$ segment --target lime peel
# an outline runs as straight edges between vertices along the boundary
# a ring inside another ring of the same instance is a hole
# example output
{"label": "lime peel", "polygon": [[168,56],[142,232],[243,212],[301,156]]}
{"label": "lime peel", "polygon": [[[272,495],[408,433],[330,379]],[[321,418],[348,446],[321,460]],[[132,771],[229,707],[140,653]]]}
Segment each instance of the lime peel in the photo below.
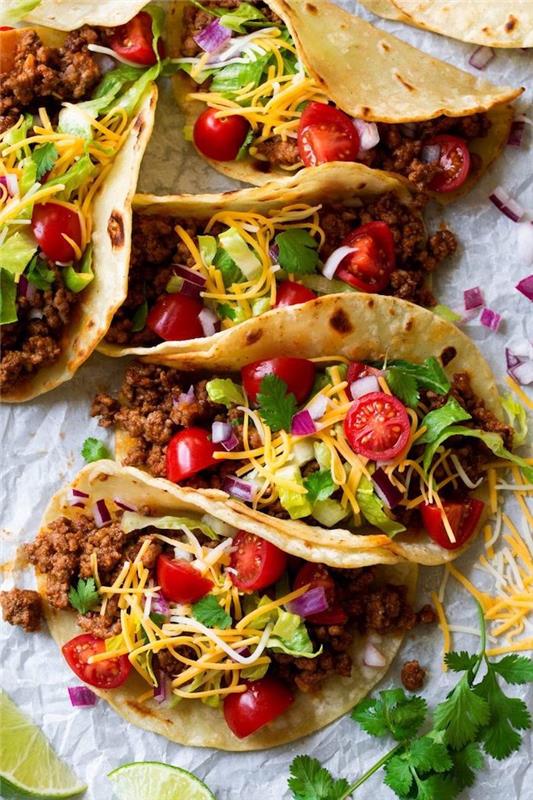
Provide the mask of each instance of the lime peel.
{"label": "lime peel", "polygon": [[201,780],[191,773],[181,768],[159,762],[134,762],[120,767],[110,772],[108,776],[113,785],[114,790],[120,800],[129,800],[133,797],[141,797],[145,800],[193,800],[216,800],[215,796]]}

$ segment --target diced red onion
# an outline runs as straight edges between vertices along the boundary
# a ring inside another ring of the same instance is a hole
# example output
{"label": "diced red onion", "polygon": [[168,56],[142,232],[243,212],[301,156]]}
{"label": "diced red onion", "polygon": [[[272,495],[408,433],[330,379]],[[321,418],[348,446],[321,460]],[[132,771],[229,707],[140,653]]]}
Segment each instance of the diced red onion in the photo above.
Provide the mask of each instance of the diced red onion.
{"label": "diced red onion", "polygon": [[508,348],[505,349],[506,361],[507,369],[509,370],[517,366],[522,363],[523,363],[521,358],[515,354]]}
{"label": "diced red onion", "polygon": [[369,375],[355,381],[350,384],[350,392],[353,399],[361,397],[367,394],[380,391],[379,383],[377,377],[373,375]]}
{"label": "diced red onion", "polygon": [[240,479],[235,476],[226,476],[223,487],[226,492],[232,496],[245,501],[246,502],[252,502],[255,492],[255,486],[248,482]]}
{"label": "diced red onion", "polygon": [[521,147],[526,124],[524,120],[516,118],[512,122],[507,143],[508,146],[517,147]]}
{"label": "diced red onion", "polygon": [[110,514],[104,499],[98,499],[93,508],[93,514],[96,526],[99,528],[103,527],[111,521],[111,514]]}
{"label": "diced red onion", "polygon": [[173,264],[173,273],[178,276],[183,278],[187,281],[196,285],[202,288],[204,288],[206,284],[206,279],[199,273],[195,270],[189,268],[183,265]]}
{"label": "diced red onion", "polygon": [[235,450],[239,444],[239,440],[234,431],[232,430],[229,436],[221,442],[222,447],[228,452]]}
{"label": "diced red onion", "polygon": [[489,200],[506,216],[513,221],[516,222],[520,221],[524,214],[524,210],[500,185],[489,195]]}
{"label": "diced red onion", "polygon": [[368,641],[365,646],[363,657],[364,664],[369,667],[380,668],[386,666],[386,660],[383,654],[379,651],[375,645]]}
{"label": "diced red onion", "polygon": [[84,500],[88,498],[89,494],[69,486],[66,493],[66,501],[68,505],[72,507],[76,507],[85,508],[85,504]]}
{"label": "diced red onion", "polygon": [[325,413],[329,404],[329,399],[323,394],[319,392],[308,405],[307,409],[310,415],[313,420],[317,420],[321,418]]}
{"label": "diced red onion", "polygon": [[464,296],[464,307],[466,311],[478,308],[484,306],[484,300],[481,288],[477,286],[470,289],[465,290],[463,294]]}
{"label": "diced red onion", "polygon": [[495,332],[499,329],[502,319],[501,315],[491,309],[485,307],[482,311],[480,317],[480,321],[483,326]]}
{"label": "diced red onion", "polygon": [[188,393],[180,393],[178,397],[173,399],[173,405],[176,406],[191,405],[195,400],[195,396],[194,387],[192,384],[187,392]]}
{"label": "diced red onion", "polygon": [[0,175],[0,184],[4,185],[6,189],[9,196],[14,197],[18,195],[19,189],[18,184],[18,180],[17,176],[11,173],[7,173],[6,175]]}
{"label": "diced red onion", "polygon": [[326,261],[322,269],[322,273],[326,278],[331,279],[333,278],[340,264],[348,254],[355,252],[355,248],[345,246],[341,246],[332,252]]}
{"label": "diced red onion", "polygon": [[269,254],[270,258],[273,263],[273,264],[277,264],[279,257],[279,246],[275,242],[270,245],[269,250]]}
{"label": "diced red onion", "polygon": [[374,490],[387,508],[392,509],[399,505],[403,497],[402,492],[392,483],[384,470],[380,467],[372,474],[371,478],[374,485]]}
{"label": "diced red onion", "polygon": [[37,292],[36,288],[24,275],[20,275],[18,284],[17,285],[17,296],[26,298],[30,301],[34,298]]}
{"label": "diced red onion", "polygon": [[213,336],[216,332],[216,325],[219,321],[217,315],[210,309],[206,307],[202,309],[198,316],[205,337]]}
{"label": "diced red onion", "polygon": [[151,608],[152,612],[160,614],[166,617],[170,614],[170,608],[168,603],[166,599],[162,594],[155,593],[152,598]]}
{"label": "diced red onion", "polygon": [[378,144],[380,140],[380,135],[376,123],[372,122],[367,122],[360,119],[353,119],[353,124],[357,130],[359,136],[360,146],[360,152],[364,152],[370,150]]}
{"label": "diced red onion", "polygon": [[229,438],[232,432],[232,428],[231,424],[219,421],[215,421],[212,425],[212,429],[211,434],[212,442],[216,444],[220,443]]}
{"label": "diced red onion", "polygon": [[69,695],[70,701],[73,707],[91,707],[95,706],[98,700],[97,695],[87,687],[83,686],[77,686],[73,687],[68,687],[67,691]]}
{"label": "diced red onion", "polygon": [[118,497],[113,497],[113,501],[117,507],[123,510],[128,511],[135,512],[139,509],[135,505],[126,502],[122,499]]}
{"label": "diced red onion", "polygon": [[440,159],[441,152],[441,148],[439,144],[433,145],[426,145],[422,148],[421,155],[421,160],[425,163],[429,164],[433,164],[437,163]]}
{"label": "diced red onion", "polygon": [[302,436],[312,434],[316,432],[316,426],[312,417],[308,410],[304,409],[293,416],[291,427],[291,434],[298,436]]}
{"label": "diced red onion", "polygon": [[484,46],[479,46],[474,50],[469,59],[468,63],[473,67],[479,70],[483,70],[492,61],[495,56],[495,52],[492,47]]}
{"label": "diced red onion", "polygon": [[533,381],[533,361],[529,360],[518,365],[509,370],[509,372],[516,381],[518,383],[522,385],[530,385]]}
{"label": "diced red onion", "polygon": [[304,618],[325,611],[329,608],[329,604],[324,586],[317,586],[310,589],[304,594],[287,604],[287,608],[289,612]]}
{"label": "diced red onion", "polygon": [[232,31],[221,24],[220,20],[216,18],[209,23],[206,27],[193,37],[194,41],[206,52],[216,52],[232,37]]}
{"label": "diced red onion", "polygon": [[523,279],[517,284],[515,288],[531,301],[533,301],[533,274]]}
{"label": "diced red onion", "polygon": [[161,669],[156,671],[155,676],[157,681],[157,685],[154,689],[154,700],[160,704],[166,701],[167,698],[168,682],[167,676],[165,674]]}

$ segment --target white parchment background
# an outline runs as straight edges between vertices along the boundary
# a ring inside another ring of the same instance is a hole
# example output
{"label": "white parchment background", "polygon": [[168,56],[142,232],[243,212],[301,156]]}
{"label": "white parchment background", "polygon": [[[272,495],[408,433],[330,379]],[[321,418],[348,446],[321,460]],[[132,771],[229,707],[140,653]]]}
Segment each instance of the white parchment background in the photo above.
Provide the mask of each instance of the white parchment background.
{"label": "white parchment background", "polygon": [[[231,754],[181,747],[130,726],[101,702],[93,709],[72,710],[65,687],[77,683],[46,632],[30,636],[1,622],[0,627],[1,685],[47,734],[55,748],[89,786],[88,800],[107,800],[112,794],[106,774],[118,765],[133,761],[158,760],[190,769],[207,782],[219,800],[236,800],[245,796],[271,800],[289,797],[286,780],[291,759],[300,752],[314,755],[335,774],[353,780],[385,752],[383,744],[366,736],[347,718],[296,744],[257,754]],[[82,466],[80,447],[87,435],[106,436],[87,415],[93,393],[116,386],[125,364],[95,355],[69,384],[29,404],[0,409],[0,449],[2,464],[2,563],[12,557],[17,544],[34,538],[42,510],[52,494]],[[491,190],[500,183],[526,207],[533,209],[531,143],[532,131],[529,125],[522,149],[509,148],[469,196],[446,211],[433,210],[430,222],[435,228],[443,218],[457,234],[461,244],[457,258],[442,271],[436,287],[440,301],[461,309],[463,289],[482,285],[487,305],[505,315],[499,333],[491,334],[474,320],[465,326],[491,364],[500,383],[505,375],[504,350],[507,340],[518,335],[533,338],[532,304],[512,287],[532,269],[516,260],[517,226],[503,216],[486,200]],[[180,191],[216,191],[230,188],[232,183],[207,167],[181,139],[181,121],[168,87],[162,87],[155,132],[143,165],[141,190],[164,194]],[[532,747],[530,738],[516,755],[501,764],[490,760],[473,788],[463,795],[471,800],[533,799]],[[412,635],[383,686],[398,685],[400,664],[414,656],[430,670],[425,693],[431,703],[439,702],[452,680],[440,671],[441,636],[436,626]],[[378,24],[430,53],[475,72],[466,62],[474,47],[397,24],[373,19]],[[499,51],[485,74],[495,82],[530,87],[519,105],[526,113],[531,99],[532,51]],[[448,617],[457,624],[475,624],[471,600],[450,583],[447,598]],[[355,794],[358,799],[393,797],[377,775]],[[441,569],[422,571],[419,598],[421,604],[441,580]],[[471,568],[481,546],[480,541],[460,565],[478,583],[484,576]],[[473,649],[479,643],[473,636],[457,636],[454,645]],[[17,575],[17,585],[32,586],[31,574]],[[343,5],[355,11],[356,3],[343,0]],[[358,9],[364,18],[373,18],[363,9]],[[4,582],[7,589],[13,584],[11,577]]]}

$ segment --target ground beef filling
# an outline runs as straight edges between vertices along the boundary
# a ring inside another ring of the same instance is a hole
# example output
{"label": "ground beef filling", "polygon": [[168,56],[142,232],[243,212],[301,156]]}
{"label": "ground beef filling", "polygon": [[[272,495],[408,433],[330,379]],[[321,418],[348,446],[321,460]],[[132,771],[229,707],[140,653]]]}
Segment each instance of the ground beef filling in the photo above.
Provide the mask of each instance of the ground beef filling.
{"label": "ground beef filling", "polygon": [[413,660],[404,663],[401,672],[401,681],[406,689],[413,692],[418,691],[423,687],[426,676],[426,670],[419,664],[418,660]]}
{"label": "ground beef filling", "polygon": [[[448,229],[442,229],[428,237],[419,211],[425,200],[420,196],[416,198],[414,209],[403,205],[394,193],[387,193],[375,201],[360,208],[350,209],[339,206],[324,206],[320,213],[320,224],[327,237],[320,252],[323,262],[341,244],[349,233],[359,226],[375,220],[386,222],[392,230],[395,242],[396,266],[390,277],[390,285],[386,293],[426,306],[435,305],[435,300],[426,286],[428,274],[434,271],[442,261],[453,254],[458,246],[455,237]],[[167,284],[174,272],[173,265],[178,264],[190,267],[194,266],[194,259],[175,231],[177,225],[182,226],[193,240],[203,232],[203,224],[197,220],[135,214],[133,222],[132,250],[127,298],[114,317],[106,338],[108,342],[124,347],[154,346],[162,340],[146,325],[140,330],[135,330],[135,313],[146,301],[150,309],[159,297],[165,294]],[[223,232],[214,227],[212,235]]]}
{"label": "ground beef filling", "polygon": [[31,590],[24,590],[15,588],[11,590],[0,592],[0,605],[2,609],[4,620],[12,625],[20,626],[27,632],[39,631],[42,614],[42,603],[41,598],[38,592]]}

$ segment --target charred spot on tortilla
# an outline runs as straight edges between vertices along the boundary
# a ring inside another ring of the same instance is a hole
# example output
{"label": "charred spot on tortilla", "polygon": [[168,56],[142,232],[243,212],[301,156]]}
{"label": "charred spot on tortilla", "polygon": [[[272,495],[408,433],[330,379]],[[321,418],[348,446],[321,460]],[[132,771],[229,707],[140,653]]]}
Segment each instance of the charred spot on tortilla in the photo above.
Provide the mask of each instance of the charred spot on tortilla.
{"label": "charred spot on tortilla", "polygon": [[343,334],[347,334],[352,332],[353,328],[348,316],[343,309],[337,309],[333,314],[330,319],[330,324],[333,329],[337,332]]}
{"label": "charred spot on tortilla", "polygon": [[410,92],[415,92],[416,88],[401,76],[401,74],[395,71],[393,74],[402,85]]}
{"label": "charred spot on tortilla", "polygon": [[452,346],[449,346],[444,349],[441,354],[441,362],[444,367],[449,363],[456,357],[457,353],[456,348]]}
{"label": "charred spot on tortilla", "polygon": [[108,223],[107,229],[113,248],[118,248],[123,246],[125,241],[123,216],[120,211],[114,210],[111,214]]}
{"label": "charred spot on tortilla", "polygon": [[139,136],[140,137],[145,127],[146,123],[146,122],[143,115],[139,114],[134,124],[134,130],[138,132]]}
{"label": "charred spot on tortilla", "polygon": [[363,119],[367,117],[370,113],[371,111],[370,107],[364,106],[363,106],[361,110],[361,115]]}
{"label": "charred spot on tortilla", "polygon": [[390,47],[389,43],[384,40],[380,40],[379,45],[380,49],[387,53],[391,51],[391,47]]}
{"label": "charred spot on tortilla", "polygon": [[252,345],[258,342],[262,338],[263,332],[262,328],[258,328],[258,329],[251,331],[246,334],[246,345]]}
{"label": "charred spot on tortilla", "polygon": [[137,701],[126,700],[126,704],[135,711],[144,716],[156,716],[153,711],[149,707],[136,702]]}
{"label": "charred spot on tortilla", "polygon": [[310,3],[306,3],[305,10],[309,13],[314,15],[318,13],[318,10],[316,6]]}
{"label": "charred spot on tortilla", "polygon": [[357,185],[356,190],[363,190],[365,187],[366,189],[367,184],[366,182],[362,182]]}
{"label": "charred spot on tortilla", "polygon": [[517,24],[518,20],[511,14],[508,20],[505,24],[505,30],[509,32],[510,32],[514,29]]}
{"label": "charred spot on tortilla", "polygon": [[408,318],[405,323],[404,330],[407,332],[411,331],[413,327],[414,323],[414,322],[413,318]]}

